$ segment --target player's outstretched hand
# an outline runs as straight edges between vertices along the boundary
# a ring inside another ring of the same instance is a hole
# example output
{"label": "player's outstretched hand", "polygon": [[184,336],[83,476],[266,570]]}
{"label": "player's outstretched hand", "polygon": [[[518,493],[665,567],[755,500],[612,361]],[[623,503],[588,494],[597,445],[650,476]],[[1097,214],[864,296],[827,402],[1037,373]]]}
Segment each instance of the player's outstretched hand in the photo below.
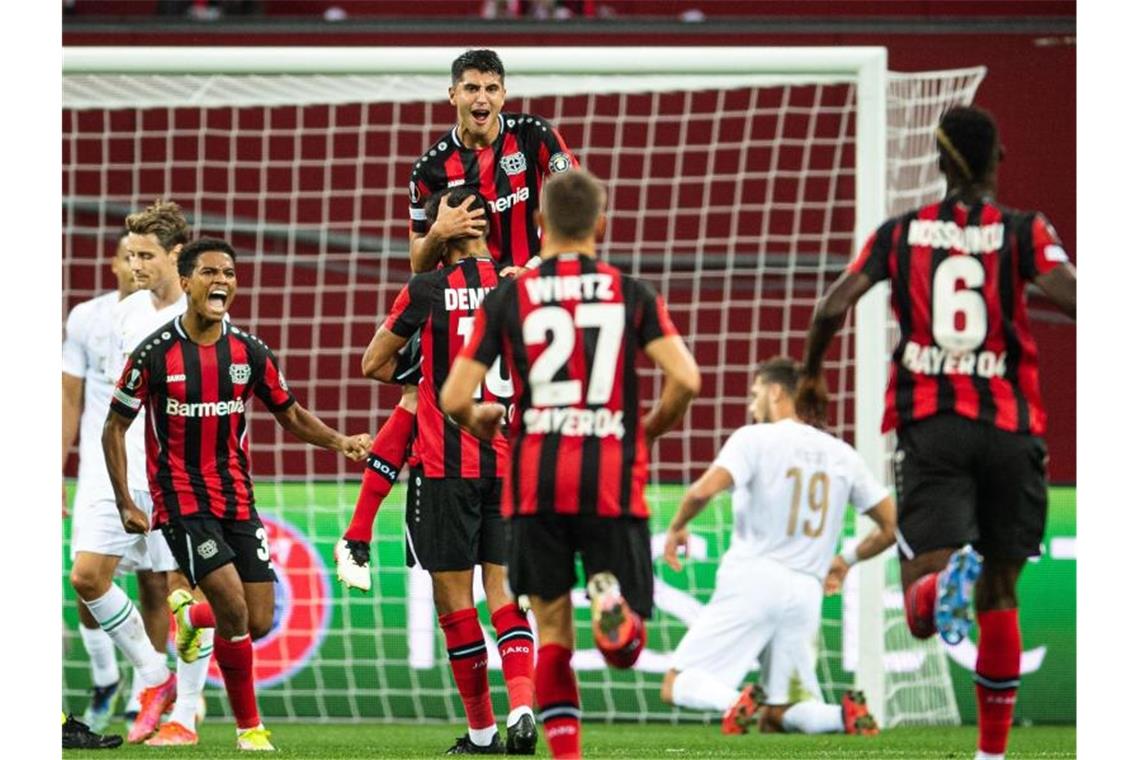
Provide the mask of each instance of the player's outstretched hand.
{"label": "player's outstretched hand", "polygon": [[822,375],[818,376],[811,376],[805,375],[799,382],[796,390],[795,407],[797,415],[807,423],[819,427],[826,425],[828,405],[828,391],[826,382]]}
{"label": "player's outstretched hand", "polygon": [[839,592],[842,588],[849,567],[841,556],[837,555],[832,559],[829,570],[824,582],[824,592],[826,596],[831,596]]}
{"label": "player's outstretched hand", "polygon": [[471,206],[474,201],[474,196],[468,196],[458,207],[451,207],[447,201],[448,196],[444,196],[440,201],[436,220],[433,224],[432,231],[444,239],[449,239],[457,237],[478,237],[482,235],[488,221],[484,217],[483,208],[472,210]]}
{"label": "player's outstretched hand", "polygon": [[526,272],[528,268],[521,266],[506,266],[498,272],[501,279],[514,278],[521,274]]}
{"label": "player's outstretched hand", "polygon": [[345,437],[342,443],[341,452],[348,458],[353,461],[359,462],[367,458],[372,445],[373,440],[372,435],[365,433]]}
{"label": "player's outstretched hand", "polygon": [[679,550],[683,550],[685,555],[688,555],[689,532],[686,526],[678,528],[671,526],[667,529],[664,551],[664,558],[669,567],[675,571],[680,571],[682,567],[679,557]]}
{"label": "player's outstretched hand", "polygon": [[471,432],[479,438],[486,441],[491,441],[499,431],[503,419],[506,413],[506,409],[503,405],[496,403],[480,403],[475,405],[471,420]]}
{"label": "player's outstretched hand", "polygon": [[129,503],[119,509],[120,518],[125,531],[130,534],[146,534],[150,528],[150,521],[145,513],[132,503]]}

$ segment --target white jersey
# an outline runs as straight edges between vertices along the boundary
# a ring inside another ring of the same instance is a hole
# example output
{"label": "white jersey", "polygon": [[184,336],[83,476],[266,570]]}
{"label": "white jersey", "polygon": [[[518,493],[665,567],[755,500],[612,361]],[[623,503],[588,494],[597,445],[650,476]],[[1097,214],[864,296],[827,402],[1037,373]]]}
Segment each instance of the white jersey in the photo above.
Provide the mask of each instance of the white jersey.
{"label": "white jersey", "polygon": [[774,423],[748,425],[732,433],[714,463],[731,473],[734,483],[732,499],[734,526],[730,548],[724,560],[763,556],[792,570],[815,576],[822,582],[828,570],[844,520],[845,508],[849,502],[862,514],[888,496],[888,491],[872,474],[854,449],[843,441],[813,427],[788,419]]}
{"label": "white jersey", "polygon": [[118,292],[110,292],[74,306],[67,318],[62,353],[62,372],[84,380],[83,408],[79,429],[79,463],[78,478],[92,496],[107,496],[113,493],[107,472],[101,444],[102,429],[110,404],[110,400],[120,367],[116,354],[117,347],[112,313],[119,302]]}
{"label": "white jersey", "polygon": [[[186,312],[186,298],[184,293],[172,304],[161,309],[155,309],[152,293],[148,290],[140,290],[119,302],[115,307],[114,316],[117,351],[114,379],[117,381],[130,355],[143,340],[164,324]],[[126,438],[128,469],[128,486],[134,490],[148,490],[146,467],[145,438],[146,413],[144,409],[136,417],[127,432]]]}

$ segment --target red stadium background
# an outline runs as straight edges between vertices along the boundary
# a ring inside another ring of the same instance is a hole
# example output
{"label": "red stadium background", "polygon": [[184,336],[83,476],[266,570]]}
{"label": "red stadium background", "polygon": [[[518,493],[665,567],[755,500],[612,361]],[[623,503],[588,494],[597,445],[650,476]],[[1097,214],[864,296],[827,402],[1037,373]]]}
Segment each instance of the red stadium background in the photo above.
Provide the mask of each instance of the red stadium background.
{"label": "red stadium background", "polygon": [[[915,71],[985,65],[990,69],[975,100],[997,116],[1007,157],[1000,174],[999,196],[1006,205],[1045,210],[1076,260],[1075,3],[950,2],[650,3],[609,2],[626,20],[619,24],[583,21],[560,25],[485,23],[472,19],[481,34],[461,33],[441,20],[396,30],[383,23],[354,23],[351,29],[321,24],[222,25],[203,30],[180,24],[139,24],[129,19],[111,22],[90,13],[141,14],[150,3],[76,2],[76,19],[64,27],[64,45],[202,44],[395,45],[468,46],[545,45],[886,45],[892,71]],[[364,267],[352,273],[296,267],[287,283],[282,266],[258,265],[253,275],[263,292],[258,301],[259,318],[283,308],[287,297],[292,315],[379,314],[388,305],[378,275]],[[1055,482],[1076,482],[1075,327],[1036,297],[1030,302],[1034,333],[1040,343],[1043,393],[1049,416],[1050,477]],[[175,119],[192,137],[140,146],[144,159],[160,163],[165,152],[211,151],[210,140],[225,141],[236,120],[259,117],[240,111],[210,113],[215,134],[199,146],[196,134],[198,110],[149,112],[146,119]],[[404,209],[364,195],[355,206],[349,203],[329,209],[337,231],[349,235],[354,222],[360,234],[391,236],[393,225],[405,226]],[[198,214],[221,213],[226,191],[256,189],[257,177],[219,167],[197,177],[173,178],[174,197],[206,189],[205,206],[193,209]],[[341,377],[349,370],[339,356],[320,351],[288,354],[286,365],[291,376]],[[68,309],[108,282],[95,280],[95,268],[85,265],[65,273],[65,283],[73,296],[64,306]],[[321,345],[366,345],[372,329],[346,321],[321,337]],[[649,5],[660,15],[699,6],[710,19],[706,24],[676,24],[636,18]],[[96,172],[64,173],[64,194],[97,195],[107,178]],[[375,421],[374,395],[349,392],[352,430]],[[68,134],[104,129],[102,112],[64,119],[65,166],[70,160]],[[265,15],[321,13],[330,2],[265,3]],[[370,124],[382,123],[387,105],[337,109],[338,125],[366,116]],[[300,454],[284,460],[285,475],[324,471],[326,460]],[[271,202],[231,210],[236,217],[269,221],[286,218]],[[239,235],[233,241],[239,249],[273,255],[284,242]],[[416,11],[427,16],[468,12],[473,3],[416,3]],[[317,276],[323,284],[353,285],[351,300],[341,303],[320,299]],[[74,240],[72,255],[81,259],[103,256],[103,242],[90,238]],[[354,15],[390,13],[399,3],[341,3]],[[731,5],[738,12],[747,4],[767,15],[724,23],[716,17]],[[324,411],[342,403],[318,385],[305,403]],[[271,157],[308,150],[289,141],[269,145]],[[305,109],[306,126],[319,126],[328,109]],[[233,314],[238,323],[248,323],[248,300],[239,299]],[[260,335],[275,347],[295,342],[288,334]],[[419,152],[423,140],[408,135],[416,144],[390,146],[401,154]],[[403,105],[400,121],[415,123],[417,106]],[[254,460],[257,473],[274,473],[274,460]],[[295,211],[296,219],[319,219],[320,208]],[[572,130],[562,129],[572,147],[580,143]],[[112,112],[112,118],[132,119],[134,113]],[[357,182],[356,176],[334,177],[333,182]],[[369,187],[385,180],[380,177],[365,177]],[[92,163],[96,156],[75,156],[83,163]],[[313,182],[320,182],[323,169],[314,169]],[[98,227],[100,218],[78,219]],[[306,245],[298,236],[293,251]],[[130,132],[135,125],[112,125]],[[251,159],[260,147],[249,146]]]}

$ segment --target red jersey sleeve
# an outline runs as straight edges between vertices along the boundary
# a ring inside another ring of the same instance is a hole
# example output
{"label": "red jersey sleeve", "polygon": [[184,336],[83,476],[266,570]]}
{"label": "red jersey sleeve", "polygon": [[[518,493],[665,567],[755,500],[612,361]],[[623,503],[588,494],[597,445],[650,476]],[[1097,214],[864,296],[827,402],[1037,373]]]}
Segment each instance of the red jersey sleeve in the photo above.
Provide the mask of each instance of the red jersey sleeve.
{"label": "red jersey sleeve", "polygon": [[633,291],[636,295],[637,302],[634,306],[637,310],[636,326],[638,343],[643,348],[651,342],[659,338],[679,335],[671,319],[663,298],[648,284],[636,279]]}
{"label": "red jersey sleeve", "polygon": [[847,267],[847,272],[854,274],[859,273],[866,274],[874,283],[886,279],[889,275],[889,260],[894,244],[899,222],[893,218],[882,225],[867,239],[858,255]]}
{"label": "red jersey sleeve", "polygon": [[551,123],[540,117],[532,117],[533,136],[536,141],[537,153],[536,157],[540,171],[543,175],[555,174],[579,167],[579,162],[561,135]]}
{"label": "red jersey sleeve", "polygon": [[257,363],[261,370],[253,385],[253,392],[270,411],[275,412],[283,411],[294,404],[296,400],[289,389],[274,353],[263,343],[257,339],[253,340],[253,349],[257,358]]}
{"label": "red jersey sleeve", "polygon": [[150,369],[141,348],[132,353],[113,391],[110,408],[117,413],[129,419],[134,419],[142,408],[147,398],[150,375]]}
{"label": "red jersey sleeve", "polygon": [[1020,274],[1025,280],[1032,281],[1037,277],[1047,273],[1061,264],[1069,262],[1069,258],[1055,230],[1045,215],[1039,212],[1029,219],[1028,241],[1032,249],[1030,255],[1020,255]]}
{"label": "red jersey sleeve", "polygon": [[415,275],[398,295],[382,326],[402,338],[409,338],[424,325],[430,314],[435,272]]}

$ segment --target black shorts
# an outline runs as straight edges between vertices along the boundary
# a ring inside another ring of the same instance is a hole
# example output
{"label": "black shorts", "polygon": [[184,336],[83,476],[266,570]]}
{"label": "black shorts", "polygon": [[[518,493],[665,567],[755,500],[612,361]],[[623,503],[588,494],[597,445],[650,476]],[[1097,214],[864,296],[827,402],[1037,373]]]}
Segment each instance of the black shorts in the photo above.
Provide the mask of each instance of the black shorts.
{"label": "black shorts", "polygon": [[410,473],[406,509],[406,562],[409,567],[418,565],[431,572],[468,570],[481,563],[506,564],[506,535],[500,508],[502,482],[500,478],[425,478],[421,467],[412,467]]}
{"label": "black shorts", "polygon": [[612,518],[593,515],[572,515],[540,514],[514,517],[507,521],[509,555],[507,560],[509,581],[514,595],[526,595],[552,600],[569,592],[577,583],[575,555],[581,554],[586,580],[598,572],[609,571],[618,579],[624,597],[632,609],[648,620],[652,612],[654,580],[648,520],[629,517]]}
{"label": "black shorts", "polygon": [[901,557],[908,558],[936,549],[956,547],[969,543],[983,555],[1007,559],[1022,559],[1039,555],[1048,502],[1045,470],[1046,446],[1040,437],[1009,432],[953,414],[942,414],[905,425],[898,432],[898,446],[894,460],[898,510],[898,544]]}
{"label": "black shorts", "polygon": [[197,586],[203,577],[232,561],[243,583],[272,582],[278,580],[271,563],[267,532],[257,514],[253,513],[249,520],[222,519],[212,515],[173,518],[160,528],[180,568],[192,586]]}

